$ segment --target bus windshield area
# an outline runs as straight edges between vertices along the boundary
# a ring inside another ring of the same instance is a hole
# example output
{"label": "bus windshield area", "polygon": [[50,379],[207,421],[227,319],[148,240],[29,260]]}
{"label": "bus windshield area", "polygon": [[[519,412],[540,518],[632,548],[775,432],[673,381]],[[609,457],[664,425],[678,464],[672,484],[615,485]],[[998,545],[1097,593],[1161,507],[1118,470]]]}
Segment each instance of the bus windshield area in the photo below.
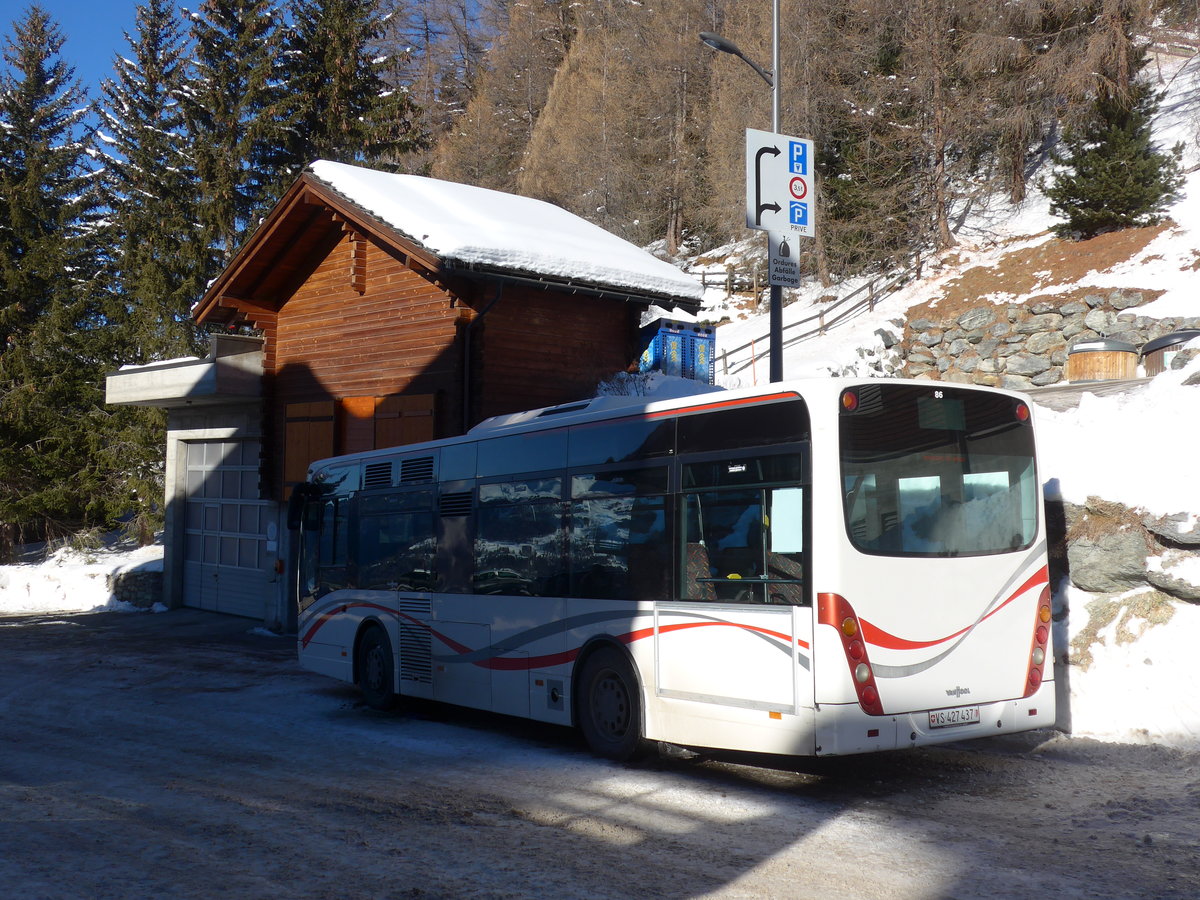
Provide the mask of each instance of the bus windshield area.
{"label": "bus windshield area", "polygon": [[1037,533],[1038,515],[1033,433],[1026,404],[1013,397],[948,388],[905,385],[860,386],[843,394],[841,426],[841,473],[847,534],[856,548],[868,554],[895,556],[968,556],[1011,552],[1031,546]]}

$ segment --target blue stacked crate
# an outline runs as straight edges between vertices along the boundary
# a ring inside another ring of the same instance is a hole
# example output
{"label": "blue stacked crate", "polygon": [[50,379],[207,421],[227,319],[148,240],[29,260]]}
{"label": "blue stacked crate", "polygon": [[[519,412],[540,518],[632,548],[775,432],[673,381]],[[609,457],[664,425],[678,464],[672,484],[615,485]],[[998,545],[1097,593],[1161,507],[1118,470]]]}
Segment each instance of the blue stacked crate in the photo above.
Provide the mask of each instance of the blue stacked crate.
{"label": "blue stacked crate", "polygon": [[660,319],[643,328],[641,332],[644,349],[640,359],[639,368],[641,372],[660,371],[665,374],[687,378],[713,384],[715,371],[715,330],[710,326],[679,322],[667,319]]}

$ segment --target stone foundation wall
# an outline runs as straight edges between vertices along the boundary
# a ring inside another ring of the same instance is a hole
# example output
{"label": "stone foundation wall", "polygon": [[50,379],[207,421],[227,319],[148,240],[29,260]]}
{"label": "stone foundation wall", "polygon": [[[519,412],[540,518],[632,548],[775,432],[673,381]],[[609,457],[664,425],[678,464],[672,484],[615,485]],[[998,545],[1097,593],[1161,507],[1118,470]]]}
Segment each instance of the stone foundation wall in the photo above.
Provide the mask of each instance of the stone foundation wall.
{"label": "stone foundation wall", "polygon": [[149,608],[163,600],[163,575],[162,571],[138,572],[120,572],[107,577],[107,586],[113,599],[131,604],[141,608]]}
{"label": "stone foundation wall", "polygon": [[[1140,292],[1115,290],[1107,293],[1089,293],[1079,299],[1045,298],[1026,305],[993,304],[976,307],[955,316],[939,317],[936,309],[909,320],[895,349],[904,361],[898,376],[985,385],[1020,390],[1063,382],[1069,349],[1077,342],[1105,337],[1138,345],[1184,328],[1200,328],[1200,318],[1152,319],[1130,311],[1148,300]],[[1179,366],[1195,352],[1177,359]]]}

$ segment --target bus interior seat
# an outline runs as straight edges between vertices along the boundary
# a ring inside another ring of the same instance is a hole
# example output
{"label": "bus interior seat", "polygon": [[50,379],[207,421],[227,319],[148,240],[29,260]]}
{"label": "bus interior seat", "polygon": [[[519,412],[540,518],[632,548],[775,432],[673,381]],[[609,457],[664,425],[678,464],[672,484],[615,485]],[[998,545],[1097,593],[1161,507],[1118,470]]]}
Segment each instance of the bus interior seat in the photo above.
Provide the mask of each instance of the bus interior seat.
{"label": "bus interior seat", "polygon": [[684,593],[685,598],[712,601],[717,599],[714,587],[711,582],[700,580],[712,577],[707,547],[701,543],[687,543],[686,548],[686,567]]}

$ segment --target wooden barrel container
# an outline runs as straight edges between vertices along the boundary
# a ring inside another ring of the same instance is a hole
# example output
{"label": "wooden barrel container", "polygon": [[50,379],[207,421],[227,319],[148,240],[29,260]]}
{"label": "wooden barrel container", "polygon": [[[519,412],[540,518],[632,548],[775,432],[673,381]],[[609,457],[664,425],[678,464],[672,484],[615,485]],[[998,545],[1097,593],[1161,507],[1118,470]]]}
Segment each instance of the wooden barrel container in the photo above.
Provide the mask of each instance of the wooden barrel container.
{"label": "wooden barrel container", "polygon": [[1108,339],[1097,339],[1078,342],[1069,350],[1066,371],[1067,382],[1109,381],[1137,378],[1138,353],[1134,345],[1126,342]]}
{"label": "wooden barrel container", "polygon": [[1146,375],[1151,376],[1160,374],[1169,368],[1171,360],[1185,344],[1200,336],[1200,329],[1182,329],[1148,342],[1143,346],[1141,353]]}

